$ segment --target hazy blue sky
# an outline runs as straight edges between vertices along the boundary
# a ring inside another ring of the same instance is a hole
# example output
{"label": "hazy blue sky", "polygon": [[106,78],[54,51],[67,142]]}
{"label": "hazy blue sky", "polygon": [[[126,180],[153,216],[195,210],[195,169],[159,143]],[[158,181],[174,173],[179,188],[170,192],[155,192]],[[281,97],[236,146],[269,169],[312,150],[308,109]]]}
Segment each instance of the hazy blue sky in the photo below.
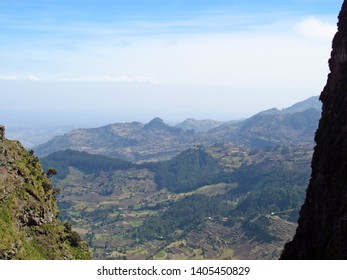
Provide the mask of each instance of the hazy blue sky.
{"label": "hazy blue sky", "polygon": [[331,52],[331,41],[336,30],[337,16],[343,0],[293,0],[289,1],[229,0],[171,0],[44,0],[16,1],[0,0],[0,100],[1,104],[0,123],[10,124],[15,123],[65,122],[105,123],[136,120],[145,121],[157,116],[167,121],[179,121],[189,117],[228,120],[247,117],[261,110],[273,107],[285,107],[314,95],[319,95],[325,83],[328,72],[327,62]]}

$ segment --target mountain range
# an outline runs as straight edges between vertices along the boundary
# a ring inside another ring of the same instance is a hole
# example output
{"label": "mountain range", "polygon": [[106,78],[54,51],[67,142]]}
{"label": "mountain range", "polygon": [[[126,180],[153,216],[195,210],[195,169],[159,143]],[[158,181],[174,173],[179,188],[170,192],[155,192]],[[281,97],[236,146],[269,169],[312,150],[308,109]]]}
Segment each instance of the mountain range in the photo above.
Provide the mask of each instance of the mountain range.
{"label": "mountain range", "polygon": [[109,156],[137,162],[167,160],[185,150],[198,145],[209,145],[222,142],[231,143],[240,146],[259,148],[281,145],[304,144],[313,144],[312,136],[317,127],[321,112],[321,107],[318,97],[312,97],[288,108],[280,110],[272,109],[261,112],[247,119],[241,121],[224,123],[208,120],[201,121],[189,119],[175,126],[170,126],[158,117],[146,124],[138,122],[112,124],[96,128],[84,129],[76,129],[62,135],[55,137],[49,141],[34,148],[36,154],[40,157],[45,156],[57,151],[68,149]]}
{"label": "mountain range", "polygon": [[[0,185],[5,191],[2,200],[7,203],[1,207],[0,223],[3,238],[7,240],[0,249],[0,258],[88,258],[87,246],[78,234],[87,240],[94,259],[271,259],[278,258],[285,242],[294,234],[299,207],[302,203],[309,175],[309,165],[313,144],[312,138],[320,113],[318,97],[313,97],[283,110],[272,109],[261,112],[248,119],[236,122],[220,123],[208,120],[199,121],[191,119],[175,126],[168,125],[161,118],[155,118],[146,125],[138,122],[113,124],[97,128],[77,129],[57,137],[29,152],[24,150],[17,142],[6,140],[2,131],[0,143],[4,152],[0,156],[3,171],[2,181],[12,183]],[[57,220],[58,210],[55,204],[57,198],[62,223]],[[22,224],[21,231],[14,230],[13,223]],[[52,185],[47,178],[57,173]],[[45,172],[41,169],[38,157],[33,155],[38,153]],[[8,200],[9,191],[15,200]],[[49,250],[44,251],[43,246],[48,246]],[[29,210],[24,205],[31,205]]]}
{"label": "mountain range", "polygon": [[[36,157],[33,150],[26,151],[19,142],[6,139],[4,126],[0,127],[0,259],[90,259],[89,249],[95,259],[276,259],[281,255],[281,259],[347,259],[346,161],[347,153],[346,122],[346,90],[347,2],[344,1],[339,17],[338,31],[333,40],[333,48],[329,62],[330,72],[327,83],[320,97],[322,108],[316,96],[282,110],[270,109],[238,122],[221,123],[209,120],[202,121],[189,119],[175,126],[168,125],[158,117],[146,124],[136,122],[110,125],[91,129],[77,129],[51,140],[35,149],[41,158]],[[90,250],[80,235],[88,242]],[[313,150],[313,138],[317,145]]]}
{"label": "mountain range", "polygon": [[302,203],[309,176],[314,134],[321,111],[319,97],[312,97],[288,108],[266,110],[242,121],[222,123],[206,120],[189,119],[175,126],[168,125],[161,118],[155,118],[145,125],[138,122],[113,124],[93,129],[78,129],[57,137],[35,149],[35,153],[48,154],[40,159],[45,169],[54,168],[58,173],[53,183],[62,190],[57,200],[61,211],[61,219],[69,221],[77,232],[87,240],[95,259],[197,259],[201,258],[224,259],[234,258],[251,259],[271,259],[278,258],[286,241],[294,234],[299,207]]}

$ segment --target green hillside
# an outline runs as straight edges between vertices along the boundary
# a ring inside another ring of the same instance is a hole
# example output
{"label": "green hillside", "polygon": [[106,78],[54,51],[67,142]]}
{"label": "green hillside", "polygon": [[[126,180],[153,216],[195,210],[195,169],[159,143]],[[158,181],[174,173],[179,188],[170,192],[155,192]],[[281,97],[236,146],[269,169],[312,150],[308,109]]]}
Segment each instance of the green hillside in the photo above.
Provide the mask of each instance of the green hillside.
{"label": "green hillside", "polygon": [[148,167],[150,170],[155,172],[155,182],[159,188],[166,188],[171,191],[176,193],[189,192],[205,185],[215,184],[220,182],[224,182],[228,180],[228,175],[224,171],[218,160],[214,158],[202,148],[193,148],[183,152],[170,160],[151,164],[144,164],[143,166]]}
{"label": "green hillside", "polygon": [[119,159],[111,158],[105,156],[99,155],[95,155],[84,152],[74,151],[69,149],[62,151],[56,152],[40,160],[43,167],[47,170],[52,167],[58,171],[56,178],[63,179],[67,176],[69,172],[68,168],[73,167],[87,173],[99,173],[103,171],[110,171],[118,169],[128,169],[134,166],[131,162]]}
{"label": "green hillside", "polygon": [[[278,258],[284,243],[294,232],[300,205],[302,204],[306,186],[310,173],[311,146],[280,146],[263,149],[249,149],[223,143],[207,147],[197,147],[183,152],[169,161],[139,164],[111,165],[101,163],[104,157],[69,151],[62,153],[64,157],[48,157],[52,166],[60,166],[67,163],[68,174],[63,179],[55,178],[54,183],[62,189],[58,199],[62,219],[69,221],[75,230],[82,234],[92,249],[94,259],[209,259],[242,258],[269,259]],[[84,166],[82,158],[88,162],[95,158],[101,160],[98,170]],[[69,159],[81,154],[79,165]],[[119,161],[105,158],[106,162]]]}
{"label": "green hillside", "polygon": [[31,152],[27,152],[17,141],[10,141],[3,138],[0,141],[0,241],[0,259],[90,259],[90,255],[87,244],[76,232],[72,231],[71,226],[68,222],[64,224],[57,219],[59,211],[56,203],[55,196],[59,191],[53,187],[51,182],[41,167],[38,159]]}

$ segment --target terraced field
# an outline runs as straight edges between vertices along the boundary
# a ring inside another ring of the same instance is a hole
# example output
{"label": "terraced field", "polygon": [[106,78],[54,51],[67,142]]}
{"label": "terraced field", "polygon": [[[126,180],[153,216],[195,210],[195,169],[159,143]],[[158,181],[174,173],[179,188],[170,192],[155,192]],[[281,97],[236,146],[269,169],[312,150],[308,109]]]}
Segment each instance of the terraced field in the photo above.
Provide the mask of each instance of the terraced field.
{"label": "terraced field", "polygon": [[[286,191],[292,189],[304,191],[309,174],[309,166],[312,152],[309,147],[279,147],[266,150],[248,150],[223,144],[206,147],[206,151],[221,163],[225,171],[230,172],[230,180],[212,185],[204,185],[190,192],[173,193],[166,188],[158,188],[155,179],[155,172],[145,168],[134,168],[94,173],[86,173],[70,166],[68,176],[62,180],[56,180],[55,184],[62,190],[58,200],[61,211],[60,218],[71,222],[75,230],[85,237],[93,251],[93,259],[277,259],[285,243],[293,236],[296,227],[295,216],[298,212],[299,206],[293,208],[283,207],[276,202],[269,208],[261,208],[256,214],[246,207],[250,203],[263,203],[262,190]],[[194,220],[194,226],[189,226],[189,222],[183,226],[179,225],[168,235],[149,237],[142,237],[141,229],[146,228],[150,217],[158,217],[158,221],[165,221],[167,213],[176,212],[178,203],[201,196],[209,198],[212,202],[219,198],[225,210],[214,215],[209,214],[208,205],[203,206],[207,209],[204,215]],[[292,172],[292,181],[287,184],[276,183],[281,176],[283,170]]]}

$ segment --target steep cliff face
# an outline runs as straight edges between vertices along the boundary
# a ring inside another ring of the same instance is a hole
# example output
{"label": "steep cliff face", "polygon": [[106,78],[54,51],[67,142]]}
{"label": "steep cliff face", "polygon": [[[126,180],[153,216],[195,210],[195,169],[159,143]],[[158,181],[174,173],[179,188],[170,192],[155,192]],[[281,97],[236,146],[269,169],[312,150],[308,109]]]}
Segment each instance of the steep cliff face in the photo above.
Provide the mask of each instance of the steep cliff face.
{"label": "steep cliff face", "polygon": [[0,125],[0,141],[3,141],[4,140],[4,136],[5,128],[4,127]]}
{"label": "steep cliff face", "polygon": [[5,138],[5,132],[4,127],[0,126],[0,244],[0,259],[89,259],[90,255],[87,244],[76,233],[71,230],[71,225],[67,223],[63,225],[57,218],[58,214],[58,210],[54,195],[55,189],[53,188],[49,179],[42,169],[38,159],[31,153],[27,151],[16,141],[10,141]]}
{"label": "steep cliff face", "polygon": [[322,116],[315,137],[316,145],[312,161],[312,173],[305,202],[301,209],[298,228],[292,241],[286,244],[281,259],[347,259],[347,2],[344,1],[339,17],[338,31],[333,40],[333,48],[329,62],[330,72],[326,85],[320,97],[323,104]]}

